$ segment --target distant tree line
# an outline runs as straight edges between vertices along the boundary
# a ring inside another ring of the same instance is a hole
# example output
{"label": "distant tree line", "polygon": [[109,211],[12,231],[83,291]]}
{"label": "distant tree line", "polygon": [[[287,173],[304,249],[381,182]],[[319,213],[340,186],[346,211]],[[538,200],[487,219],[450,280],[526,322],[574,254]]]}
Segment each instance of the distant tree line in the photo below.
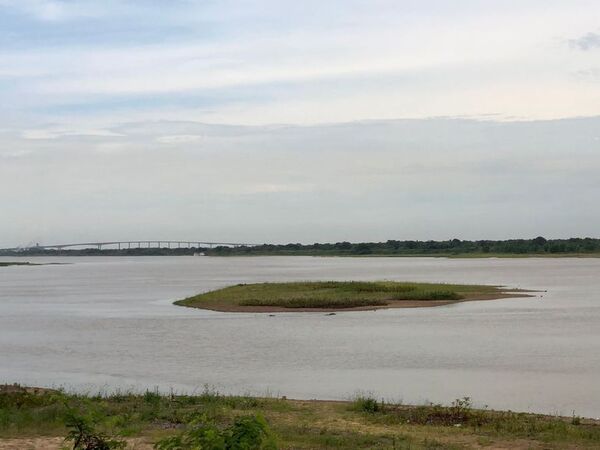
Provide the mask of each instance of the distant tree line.
{"label": "distant tree line", "polygon": [[212,248],[199,247],[189,248],[164,248],[98,249],[94,248],[78,250],[49,250],[32,248],[21,252],[3,252],[2,256],[13,255],[33,256],[37,255],[58,256],[74,255],[85,256],[104,255],[141,256],[164,255],[190,255],[201,252],[207,255],[219,256],[252,255],[304,255],[325,256],[388,255],[392,256],[413,255],[433,256],[478,255],[578,254],[600,253],[600,239],[589,238],[547,239],[540,236],[532,239],[492,240],[480,240],[474,241],[455,239],[442,241],[390,240],[383,242],[369,242],[355,243],[347,242],[303,244],[298,243],[280,244],[266,244],[255,246],[228,247],[224,246]]}
{"label": "distant tree line", "polygon": [[207,254],[222,255],[369,255],[449,255],[472,254],[552,254],[571,253],[575,254],[600,252],[600,239],[586,238],[577,238],[548,240],[540,236],[533,239],[518,239],[497,241],[493,240],[484,240],[472,241],[456,239],[443,241],[389,240],[385,242],[372,242],[354,243],[348,242],[304,244],[294,243],[281,245],[267,244],[251,247],[239,247],[235,248],[221,247],[207,250]]}

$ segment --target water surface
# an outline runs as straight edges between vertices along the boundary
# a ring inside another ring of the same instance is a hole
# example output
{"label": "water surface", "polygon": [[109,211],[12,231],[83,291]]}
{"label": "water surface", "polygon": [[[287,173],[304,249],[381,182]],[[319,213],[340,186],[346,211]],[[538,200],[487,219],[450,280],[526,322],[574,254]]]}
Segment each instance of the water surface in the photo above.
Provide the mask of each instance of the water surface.
{"label": "water surface", "polygon": [[[0,268],[0,382],[14,382],[42,386],[61,386],[77,390],[161,388],[192,392],[208,385],[227,393],[271,394],[299,398],[347,399],[358,391],[371,392],[380,397],[414,403],[427,401],[447,403],[458,397],[472,396],[477,404],[499,408],[600,417],[600,259],[554,258],[550,259],[336,258],[287,257],[217,258],[199,257],[73,257],[65,258],[26,258],[33,262],[67,262],[72,264]],[[464,303],[442,307],[339,313],[331,317],[321,313],[278,313],[273,317],[267,314],[213,312],[172,306],[171,301],[236,282],[315,280],[399,280],[506,285],[511,287],[547,290],[542,297]]]}

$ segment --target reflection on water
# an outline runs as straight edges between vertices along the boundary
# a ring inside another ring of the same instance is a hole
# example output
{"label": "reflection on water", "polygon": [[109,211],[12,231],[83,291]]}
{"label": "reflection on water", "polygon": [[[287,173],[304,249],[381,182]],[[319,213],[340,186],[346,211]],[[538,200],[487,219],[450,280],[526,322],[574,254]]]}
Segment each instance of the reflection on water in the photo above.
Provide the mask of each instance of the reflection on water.
{"label": "reflection on water", "polygon": [[[403,402],[449,402],[458,397],[473,396],[476,404],[505,409],[600,416],[600,259],[481,259],[273,257],[243,258],[173,257],[76,257],[70,258],[27,258],[36,262],[69,262],[73,264],[0,268],[0,381],[88,390],[154,387],[194,391],[207,384],[228,393],[279,394],[300,398],[347,398],[360,390]],[[492,284],[547,290],[538,298],[466,303],[437,308],[381,310],[376,312],[349,312],[328,316],[322,313],[235,314],[188,309],[170,305],[175,299],[234,283],[311,279],[344,280],[400,280]]]}

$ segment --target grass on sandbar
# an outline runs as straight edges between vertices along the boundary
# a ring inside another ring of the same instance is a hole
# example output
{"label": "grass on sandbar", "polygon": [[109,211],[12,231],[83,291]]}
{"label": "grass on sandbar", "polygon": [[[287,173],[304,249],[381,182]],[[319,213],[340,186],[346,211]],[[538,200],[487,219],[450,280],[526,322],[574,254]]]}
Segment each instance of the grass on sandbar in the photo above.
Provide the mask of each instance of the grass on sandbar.
{"label": "grass on sandbar", "polygon": [[361,307],[383,307],[395,301],[456,301],[479,295],[501,294],[502,290],[494,286],[460,285],[382,281],[373,282],[352,281],[319,281],[315,282],[300,282],[240,284],[201,294],[175,302],[176,305],[219,310],[233,310],[245,307],[257,307],[335,309],[343,309]]}

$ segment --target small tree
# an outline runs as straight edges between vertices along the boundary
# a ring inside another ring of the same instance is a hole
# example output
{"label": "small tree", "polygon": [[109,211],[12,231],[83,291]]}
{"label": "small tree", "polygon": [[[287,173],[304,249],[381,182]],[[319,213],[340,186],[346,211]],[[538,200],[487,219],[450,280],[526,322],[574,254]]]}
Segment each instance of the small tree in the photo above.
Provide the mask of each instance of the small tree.
{"label": "small tree", "polygon": [[79,414],[72,410],[67,413],[65,424],[69,431],[64,441],[73,441],[73,450],[110,450],[123,449],[125,446],[125,442],[110,438],[103,434],[96,431],[92,420],[88,417]]}

